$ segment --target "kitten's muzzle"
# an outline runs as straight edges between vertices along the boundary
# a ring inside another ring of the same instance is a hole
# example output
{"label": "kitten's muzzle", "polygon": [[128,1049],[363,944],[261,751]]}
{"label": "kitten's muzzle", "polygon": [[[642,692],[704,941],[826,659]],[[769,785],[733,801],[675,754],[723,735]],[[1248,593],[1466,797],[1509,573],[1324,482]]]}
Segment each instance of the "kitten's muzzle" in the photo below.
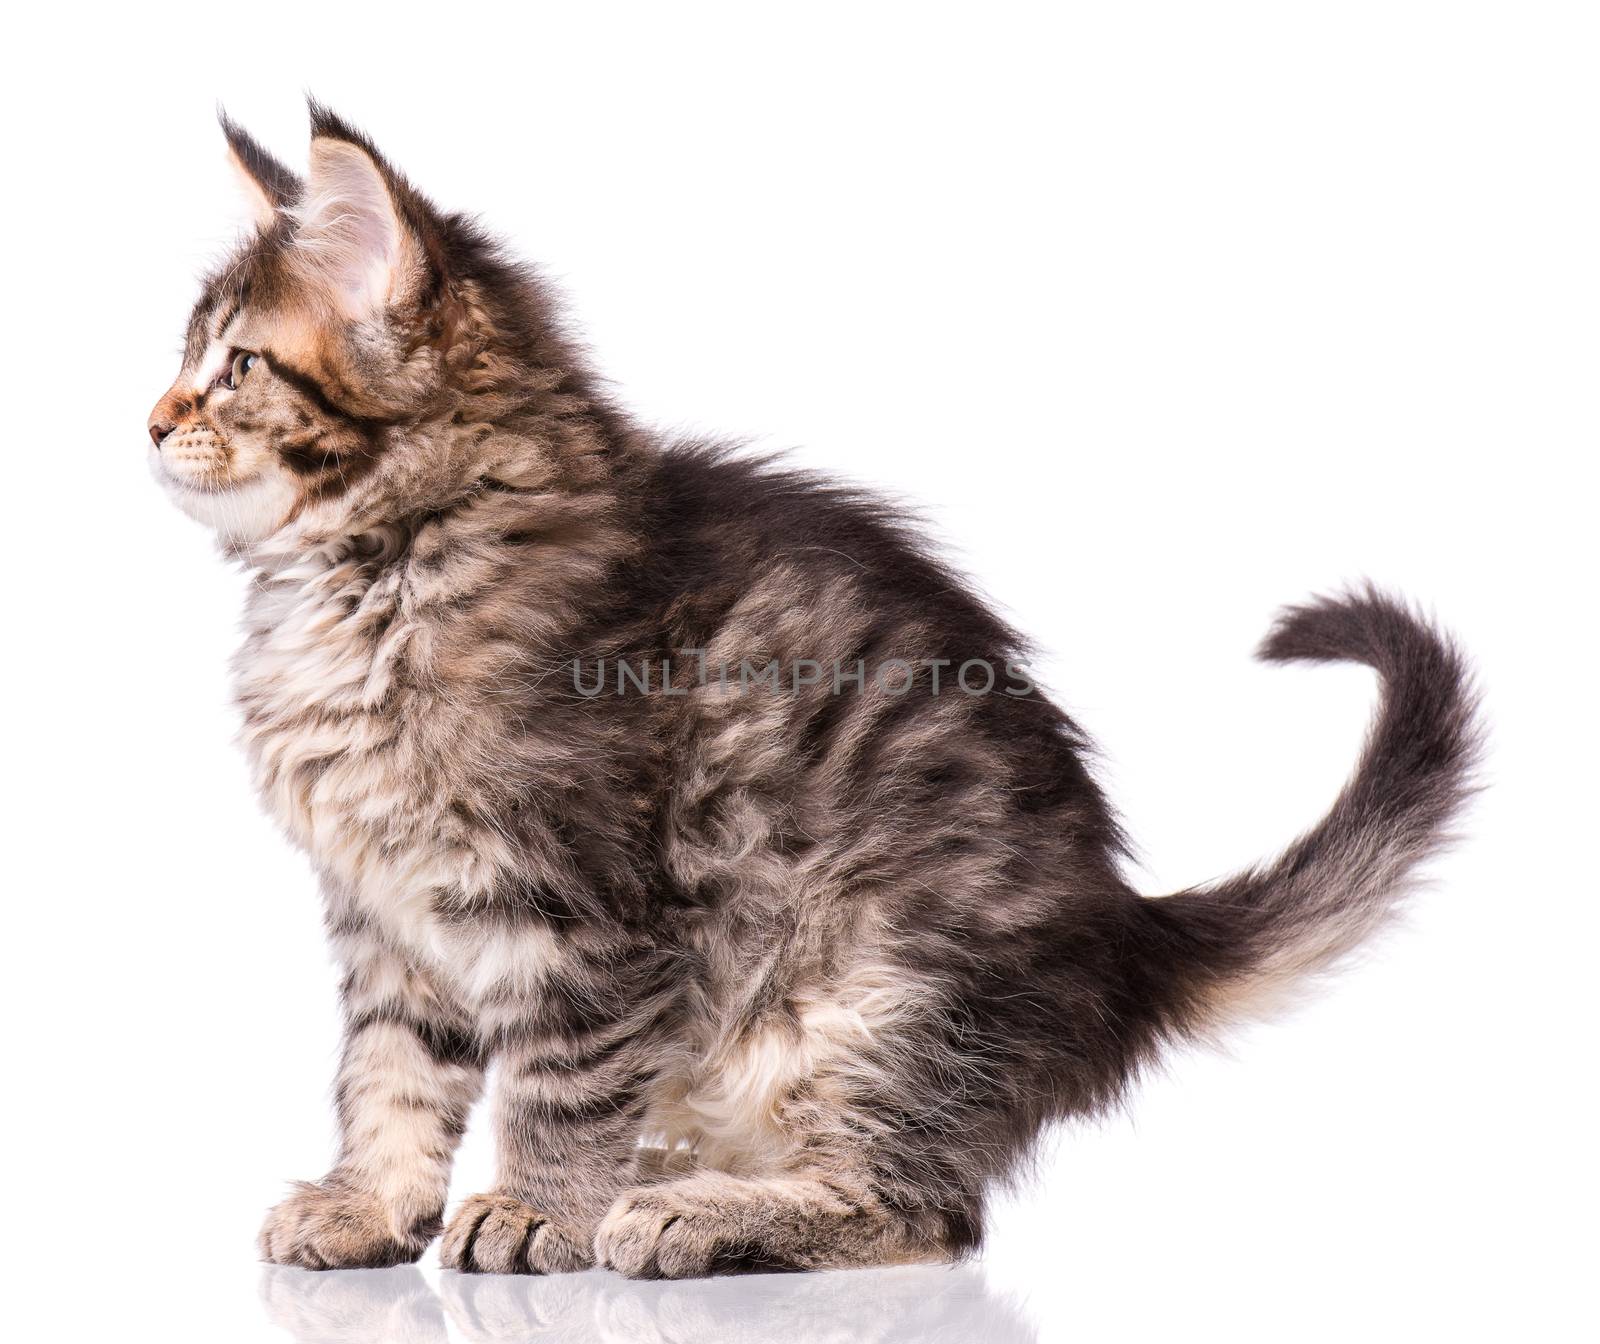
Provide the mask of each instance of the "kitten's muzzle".
{"label": "kitten's muzzle", "polygon": [[173,389],[163,396],[155,406],[147,422],[148,432],[156,448],[160,449],[165,439],[176,430],[185,417],[196,411],[195,401]]}

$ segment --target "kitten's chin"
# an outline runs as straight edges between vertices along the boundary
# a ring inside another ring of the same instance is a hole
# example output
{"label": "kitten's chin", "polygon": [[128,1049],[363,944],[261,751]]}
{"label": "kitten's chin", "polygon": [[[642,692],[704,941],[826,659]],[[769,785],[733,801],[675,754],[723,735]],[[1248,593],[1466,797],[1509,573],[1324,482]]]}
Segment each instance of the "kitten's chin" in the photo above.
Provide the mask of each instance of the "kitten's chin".
{"label": "kitten's chin", "polygon": [[187,482],[167,469],[156,454],[152,456],[152,471],[169,496],[183,512],[214,531],[219,541],[228,546],[243,546],[264,540],[282,527],[292,516],[298,503],[298,492],[291,482],[270,474],[258,474],[245,481],[218,486]]}

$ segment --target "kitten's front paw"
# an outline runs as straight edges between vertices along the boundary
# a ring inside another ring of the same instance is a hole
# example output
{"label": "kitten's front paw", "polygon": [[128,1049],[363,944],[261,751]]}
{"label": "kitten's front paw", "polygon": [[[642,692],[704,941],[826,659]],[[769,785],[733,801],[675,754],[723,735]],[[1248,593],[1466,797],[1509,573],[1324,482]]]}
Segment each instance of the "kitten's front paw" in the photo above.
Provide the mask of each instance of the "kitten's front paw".
{"label": "kitten's front paw", "polygon": [[391,1212],[370,1195],[331,1184],[300,1183],[293,1194],[270,1211],[260,1233],[259,1246],[263,1258],[270,1263],[311,1269],[380,1268],[416,1261],[438,1230],[438,1217],[422,1219],[406,1229],[397,1229]]}
{"label": "kitten's front paw", "polygon": [[440,1261],[443,1268],[469,1272],[520,1274],[544,1274],[578,1271],[593,1266],[594,1257],[587,1237],[579,1236],[555,1220],[513,1196],[484,1194],[467,1198],[452,1217],[441,1246]]}

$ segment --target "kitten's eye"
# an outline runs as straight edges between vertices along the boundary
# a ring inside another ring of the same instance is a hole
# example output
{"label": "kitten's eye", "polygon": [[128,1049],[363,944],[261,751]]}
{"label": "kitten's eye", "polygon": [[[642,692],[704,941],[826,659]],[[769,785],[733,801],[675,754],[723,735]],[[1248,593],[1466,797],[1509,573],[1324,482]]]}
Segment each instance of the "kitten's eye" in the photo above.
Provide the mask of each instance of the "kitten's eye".
{"label": "kitten's eye", "polygon": [[237,388],[242,380],[257,363],[260,356],[254,353],[242,350],[235,352],[230,366],[222,381],[224,386],[231,390]]}

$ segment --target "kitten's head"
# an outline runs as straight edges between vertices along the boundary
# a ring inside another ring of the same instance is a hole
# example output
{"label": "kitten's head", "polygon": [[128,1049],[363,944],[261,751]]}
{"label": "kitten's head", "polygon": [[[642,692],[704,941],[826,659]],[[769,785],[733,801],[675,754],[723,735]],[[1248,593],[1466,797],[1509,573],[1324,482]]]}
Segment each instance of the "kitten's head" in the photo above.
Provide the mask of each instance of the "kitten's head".
{"label": "kitten's head", "polygon": [[468,220],[439,213],[395,172],[361,134],[313,103],[309,172],[303,182],[225,117],[222,121],[234,165],[256,209],[256,227],[230,259],[208,278],[189,321],[181,372],[149,417],[152,468],[182,509],[215,528],[224,543],[241,550],[272,540],[316,539],[449,502],[479,471],[490,424],[526,377],[530,344],[538,342],[540,296],[528,276],[504,262]]}

